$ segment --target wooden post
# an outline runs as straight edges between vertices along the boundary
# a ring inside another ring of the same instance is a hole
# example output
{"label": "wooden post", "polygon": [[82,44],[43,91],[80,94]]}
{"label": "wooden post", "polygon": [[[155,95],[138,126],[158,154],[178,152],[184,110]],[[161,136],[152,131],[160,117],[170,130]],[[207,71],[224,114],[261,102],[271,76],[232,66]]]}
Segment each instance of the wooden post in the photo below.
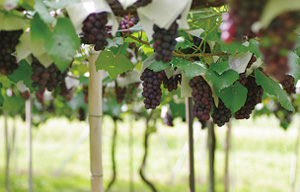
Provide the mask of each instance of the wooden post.
{"label": "wooden post", "polygon": [[231,122],[227,123],[226,135],[225,144],[225,163],[224,180],[224,192],[229,192],[230,175],[229,174],[229,158],[230,144],[231,128]]}
{"label": "wooden post", "polygon": [[6,111],[4,111],[4,129],[5,145],[6,152],[5,159],[6,164],[5,175],[5,192],[10,192],[10,162],[10,147],[9,142],[8,125],[8,112]]}
{"label": "wooden post", "polygon": [[28,191],[31,192],[33,191],[32,176],[32,124],[31,111],[32,113],[31,107],[32,109],[31,103],[31,99],[30,97],[27,101],[26,99],[25,112],[26,119],[27,125],[27,145],[28,163],[28,182],[29,186]]}
{"label": "wooden post", "polygon": [[91,186],[92,192],[104,192],[103,179],[102,155],[102,82],[101,71],[96,71],[95,61],[96,61],[98,57],[100,52],[92,51],[91,49],[90,53],[89,64],[89,83],[88,96],[89,114],[90,136],[90,152],[91,174]]}
{"label": "wooden post", "polygon": [[188,129],[189,147],[189,171],[190,169],[189,182],[190,192],[195,192],[195,182],[194,163],[194,147],[193,128],[193,124],[192,105],[192,98],[186,98],[186,121],[188,125]]}

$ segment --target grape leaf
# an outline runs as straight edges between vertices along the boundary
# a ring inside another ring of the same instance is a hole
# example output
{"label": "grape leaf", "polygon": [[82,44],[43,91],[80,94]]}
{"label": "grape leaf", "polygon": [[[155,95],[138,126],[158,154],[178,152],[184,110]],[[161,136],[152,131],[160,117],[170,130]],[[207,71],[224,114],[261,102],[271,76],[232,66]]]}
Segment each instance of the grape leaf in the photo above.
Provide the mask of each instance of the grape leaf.
{"label": "grape leaf", "polygon": [[126,56],[122,55],[117,56],[115,57],[111,51],[102,51],[96,61],[96,70],[104,70],[108,72],[110,77],[114,79],[115,78],[120,74],[128,71],[134,68],[134,66],[131,62]]}
{"label": "grape leaf", "polygon": [[223,42],[220,42],[220,45],[221,51],[225,52],[229,54],[235,54],[248,52],[248,47],[244,46],[242,43],[234,42],[228,44]]}
{"label": "grape leaf", "polygon": [[257,58],[261,57],[262,54],[261,53],[259,48],[260,44],[259,42],[253,39],[250,39],[249,42],[249,51],[254,54]]}
{"label": "grape leaf", "polygon": [[231,109],[231,112],[234,113],[240,109],[245,103],[247,98],[247,93],[248,91],[241,83],[237,82],[235,84],[228,87],[219,91],[216,91],[216,93],[220,98],[226,106],[227,108]]}
{"label": "grape leaf", "polygon": [[192,79],[194,77],[199,75],[203,75],[205,73],[206,65],[199,61],[196,61],[192,62],[182,58],[174,57],[171,62],[173,65],[173,67],[177,67],[181,69],[181,70],[185,72],[185,74],[188,79]]}
{"label": "grape leaf", "polygon": [[206,76],[207,80],[208,80],[213,83],[213,84],[216,88],[220,90],[221,89],[228,87],[234,83],[239,77],[239,75],[236,71],[230,70],[226,71],[220,75],[211,69],[208,69],[206,72]]}
{"label": "grape leaf", "polygon": [[259,85],[261,85],[264,90],[265,91],[271,95],[275,96],[278,98],[281,105],[288,110],[292,111],[294,112],[295,110],[288,98],[284,91],[280,88],[279,84],[274,81],[270,78],[264,75],[261,71],[257,69],[255,72],[256,83]]}
{"label": "grape leaf", "polygon": [[129,44],[127,43],[123,43],[125,44],[122,44],[118,46],[114,46],[109,49],[114,53],[112,54],[116,55],[121,54],[121,55],[125,55],[126,57],[130,55],[129,54],[127,50]]}
{"label": "grape leaf", "polygon": [[68,18],[59,18],[52,34],[51,38],[45,39],[45,47],[47,52],[50,56],[56,65],[62,72],[66,70],[70,65],[73,59],[73,57],[76,53],[76,50],[78,50],[80,46],[80,40],[76,33],[74,28],[71,22]]}
{"label": "grape leaf", "polygon": [[298,0],[283,0],[285,1],[279,0],[269,0],[267,4],[265,6],[261,17],[261,21],[262,25],[264,28],[268,27],[272,20],[281,14],[285,12],[294,11],[298,11],[300,8],[300,1]]}
{"label": "grape leaf", "polygon": [[25,17],[23,17],[23,13],[22,13],[15,11],[11,11],[7,13],[4,13],[0,11],[0,30],[17,30],[22,29],[28,25],[28,19],[27,21]]}
{"label": "grape leaf", "polygon": [[37,12],[41,17],[42,20],[47,23],[50,23],[54,21],[54,20],[53,16],[52,18],[46,6],[42,0],[36,0],[34,7]]}
{"label": "grape leaf", "polygon": [[163,70],[169,67],[170,65],[170,63],[165,63],[161,61],[157,61],[155,60],[148,68],[156,72],[162,71]]}
{"label": "grape leaf", "polygon": [[36,13],[30,23],[31,27],[30,34],[31,34],[31,38],[33,42],[36,42],[42,39],[47,39],[51,37],[51,32],[48,26],[42,20],[39,14],[37,13]]}
{"label": "grape leaf", "polygon": [[174,100],[171,100],[169,103],[171,112],[172,114],[172,116],[177,117],[185,118],[185,104],[183,103],[175,103]]}
{"label": "grape leaf", "polygon": [[31,87],[32,79],[31,80],[32,69],[31,67],[26,60],[22,60],[19,62],[19,66],[18,69],[13,72],[13,74],[9,75],[8,78],[9,79],[13,82],[17,83],[22,80],[27,87]]}
{"label": "grape leaf", "polygon": [[229,63],[227,61],[223,61],[219,63],[217,64],[218,63],[214,63],[210,64],[210,67],[209,68],[220,74],[224,72],[229,69]]}

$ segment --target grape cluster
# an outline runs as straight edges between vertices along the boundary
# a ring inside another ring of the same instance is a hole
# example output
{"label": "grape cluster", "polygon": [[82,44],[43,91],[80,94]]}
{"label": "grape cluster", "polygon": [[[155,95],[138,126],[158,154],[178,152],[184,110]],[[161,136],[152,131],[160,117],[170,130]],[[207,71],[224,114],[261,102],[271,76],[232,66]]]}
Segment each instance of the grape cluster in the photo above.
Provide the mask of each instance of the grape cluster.
{"label": "grape cluster", "polygon": [[115,85],[116,100],[118,103],[123,103],[121,102],[125,99],[126,91],[126,87],[122,87],[118,86],[117,82]]}
{"label": "grape cluster", "polygon": [[84,95],[84,101],[87,105],[88,103],[88,86],[84,85],[83,86],[82,91]]}
{"label": "grape cluster", "polygon": [[205,80],[202,76],[197,76],[190,80],[189,84],[192,89],[193,89],[192,94],[192,95],[194,102],[193,111],[193,115],[199,119],[204,121],[209,120],[210,116],[209,114],[212,109],[213,103],[213,101],[211,89],[207,82]]}
{"label": "grape cluster", "polygon": [[211,114],[214,123],[218,125],[220,127],[224,125],[225,123],[229,122],[229,121],[232,116],[231,110],[225,106],[225,104],[220,100],[219,99],[219,103],[218,107],[214,106],[214,109],[212,115]]}
{"label": "grape cluster", "polygon": [[0,31],[0,73],[4,75],[9,75],[13,73],[13,71],[17,69],[18,67],[17,61],[16,57],[12,55],[15,51],[15,48],[18,43],[19,43],[19,39],[21,35],[23,32],[23,30],[17,30],[13,31]]}
{"label": "grape cluster", "polygon": [[279,81],[283,81],[287,72],[290,70],[288,63],[288,59],[287,55],[288,51],[294,49],[296,39],[296,35],[294,31],[293,31],[299,21],[299,14],[292,12],[287,12],[289,13],[284,13],[279,16],[272,21],[268,28],[263,31],[262,34],[263,35],[260,47],[261,52],[264,56],[264,61],[266,64],[266,72],[271,75],[275,77]]}
{"label": "grape cluster", "polygon": [[160,105],[160,101],[162,93],[162,91],[160,87],[165,76],[165,72],[164,71],[156,72],[153,71],[147,68],[148,69],[145,69],[140,78],[143,82],[142,84],[143,86],[142,96],[146,99],[144,99],[145,108],[148,109],[154,109],[158,106]]}
{"label": "grape cluster", "polygon": [[107,19],[108,15],[107,12],[101,12],[99,13],[92,13],[84,20],[82,28],[83,33],[84,37],[83,39],[87,41],[83,43],[92,44],[96,45],[95,46],[94,49],[97,51],[105,49],[105,46],[109,44],[108,43],[106,40],[107,36],[107,30],[105,26],[106,25],[108,21]]}
{"label": "grape cluster", "polygon": [[220,25],[221,31],[222,29],[221,39],[225,42],[231,42],[233,39],[242,40],[243,36],[255,37],[255,33],[251,30],[252,25],[259,20],[264,7],[265,6],[263,6],[266,0],[242,0],[244,1],[236,0],[232,0],[230,3],[230,11],[222,15],[222,19],[223,23]]}
{"label": "grape cluster", "polygon": [[64,98],[65,101],[69,101],[71,100],[73,95],[72,88],[68,89],[67,89],[65,81],[64,83],[61,83],[59,88],[60,88],[58,91],[60,95]]}
{"label": "grape cluster", "polygon": [[45,88],[41,89],[39,89],[39,90],[35,92],[35,95],[38,101],[43,105],[44,105],[44,96]]}
{"label": "grape cluster", "polygon": [[42,89],[46,88],[50,91],[54,90],[53,89],[58,87],[60,83],[64,82],[65,78],[67,74],[67,70],[63,73],[62,74],[53,62],[49,67],[45,68],[37,59],[33,57],[32,64],[32,72],[31,79],[33,80],[32,87],[37,87],[38,89]]}
{"label": "grape cluster", "polygon": [[289,94],[296,93],[295,81],[294,77],[290,75],[286,75],[283,81],[280,82],[284,90]]}
{"label": "grape cluster", "polygon": [[30,97],[30,92],[26,90],[27,91],[20,92],[20,95],[23,99],[28,100]]}
{"label": "grape cluster", "polygon": [[140,84],[140,82],[136,82],[136,83],[129,84],[127,87],[126,91],[125,100],[127,104],[128,104],[132,103],[135,99],[137,90]]}
{"label": "grape cluster", "polygon": [[176,40],[175,40],[178,35],[178,24],[174,21],[168,30],[161,28],[156,25],[155,24],[153,28],[154,32],[153,36],[154,42],[153,48],[156,50],[156,55],[155,57],[157,61],[161,61],[161,60],[165,63],[171,61],[173,55],[173,51],[175,48],[177,43]]}
{"label": "grape cluster", "polygon": [[246,119],[250,118],[250,114],[251,114],[256,105],[262,101],[263,91],[262,87],[257,85],[254,77],[250,76],[248,76],[247,79],[245,86],[246,87],[248,91],[247,93],[247,97],[246,101],[244,105],[240,110],[235,113],[235,118],[238,119]]}
{"label": "grape cluster", "polygon": [[78,117],[80,121],[85,121],[86,117],[86,114],[84,108],[80,107],[78,111]]}
{"label": "grape cluster", "polygon": [[168,110],[163,120],[164,124],[170,127],[173,127],[174,126],[173,121],[174,120],[173,116],[172,116],[170,111]]}
{"label": "grape cluster", "polygon": [[121,29],[128,29],[132,27],[136,24],[137,24],[139,20],[138,17],[130,17],[129,15],[125,15],[121,20],[120,25]]}
{"label": "grape cluster", "polygon": [[170,77],[169,80],[166,76],[163,82],[164,88],[168,89],[169,93],[170,92],[177,89],[178,88],[178,84],[181,84],[181,74],[177,74],[177,75]]}

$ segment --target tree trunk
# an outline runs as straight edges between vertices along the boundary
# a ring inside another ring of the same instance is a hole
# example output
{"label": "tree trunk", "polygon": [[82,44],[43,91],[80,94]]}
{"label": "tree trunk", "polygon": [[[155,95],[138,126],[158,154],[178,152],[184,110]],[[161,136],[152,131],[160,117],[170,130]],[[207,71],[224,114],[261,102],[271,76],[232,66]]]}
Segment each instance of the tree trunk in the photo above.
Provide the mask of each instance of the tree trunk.
{"label": "tree trunk", "polygon": [[10,192],[10,160],[10,147],[9,142],[8,125],[8,115],[7,111],[4,111],[4,128],[5,144],[6,153],[5,158],[6,165],[5,174],[5,192]]}
{"label": "tree trunk", "polygon": [[188,129],[189,147],[189,173],[190,171],[189,178],[189,184],[190,192],[195,192],[195,182],[194,163],[194,147],[193,128],[193,124],[192,105],[192,98],[186,98],[186,120],[188,125]]}
{"label": "tree trunk", "polygon": [[90,151],[91,173],[91,192],[104,192],[103,179],[102,153],[102,84],[101,71],[96,72],[95,62],[98,57],[100,52],[96,52],[91,50],[90,53],[89,64],[90,62],[89,69],[90,74],[89,78],[88,101],[89,109],[89,113],[90,135]]}
{"label": "tree trunk", "polygon": [[117,119],[113,117],[114,125],[114,129],[112,138],[112,142],[111,147],[112,145],[111,151],[112,167],[113,175],[111,180],[109,184],[108,185],[107,189],[104,191],[107,191],[108,192],[110,188],[111,188],[114,183],[116,179],[117,174],[116,169],[116,163],[115,154],[116,148],[117,134],[118,128],[117,123]]}
{"label": "tree trunk", "polygon": [[148,139],[150,134],[149,133],[149,120],[151,116],[150,114],[150,117],[147,118],[146,123],[146,128],[144,136],[144,150],[145,148],[143,160],[141,165],[140,168],[139,172],[142,179],[151,189],[153,192],[157,192],[157,191],[153,184],[148,180],[147,179],[144,174],[144,170],[146,166],[147,157],[148,153]]}
{"label": "tree trunk", "polygon": [[231,128],[231,122],[227,123],[226,137],[225,142],[225,162],[224,185],[224,192],[229,192],[230,175],[229,174],[229,158],[230,144]]}
{"label": "tree trunk", "polygon": [[29,187],[28,191],[31,192],[33,191],[32,176],[32,123],[31,114],[32,112],[31,107],[32,109],[31,103],[31,99],[28,99],[26,102],[26,107],[25,105],[26,111],[26,115],[27,129],[27,143],[28,147],[27,151],[28,155],[28,181]]}
{"label": "tree trunk", "polygon": [[214,177],[215,179],[214,168],[215,150],[215,138],[214,125],[211,121],[207,121],[208,123],[208,137],[209,155],[209,192],[214,192],[214,188],[215,182]]}

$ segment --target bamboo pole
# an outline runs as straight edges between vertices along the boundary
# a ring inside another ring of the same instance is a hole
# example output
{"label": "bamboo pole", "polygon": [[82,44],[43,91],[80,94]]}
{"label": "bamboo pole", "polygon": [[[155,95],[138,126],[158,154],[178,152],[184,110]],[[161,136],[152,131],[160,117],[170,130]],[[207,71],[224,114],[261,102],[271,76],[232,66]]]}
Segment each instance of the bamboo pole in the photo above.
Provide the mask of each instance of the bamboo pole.
{"label": "bamboo pole", "polygon": [[230,122],[228,123],[227,124],[226,134],[225,145],[225,162],[224,185],[224,192],[229,192],[229,185],[230,181],[229,178],[230,180],[229,171],[229,158],[230,144],[231,128],[231,122]]}
{"label": "bamboo pole", "polygon": [[208,138],[209,156],[209,192],[214,192],[215,190],[215,177],[214,168],[215,150],[215,140],[214,125],[211,121],[207,121],[208,125]]}
{"label": "bamboo pole", "polygon": [[4,128],[5,144],[6,153],[5,158],[6,165],[5,174],[5,192],[10,192],[10,162],[10,147],[9,142],[8,125],[8,112],[6,111],[4,111]]}
{"label": "bamboo pole", "polygon": [[31,98],[27,100],[26,99],[25,111],[27,126],[27,145],[28,163],[28,182],[29,186],[28,191],[31,192],[33,191],[32,176],[32,121],[31,114],[32,110],[31,109],[32,107],[31,102]]}
{"label": "bamboo pole", "polygon": [[188,126],[189,147],[189,171],[190,169],[189,182],[190,192],[195,192],[195,182],[194,163],[194,146],[193,129],[193,125],[192,106],[192,98],[186,98],[186,119]]}
{"label": "bamboo pole", "polygon": [[91,186],[92,192],[104,192],[103,179],[102,155],[102,96],[102,82],[101,71],[96,71],[95,61],[96,61],[98,57],[100,52],[92,51],[91,49],[89,60],[90,65],[89,66],[89,74],[90,72],[89,81],[88,97],[89,113],[90,137],[90,152],[91,174]]}
{"label": "bamboo pole", "polygon": [[134,145],[133,141],[134,143],[133,137],[134,139],[133,132],[133,127],[134,127],[133,123],[135,119],[134,120],[134,116],[132,116],[130,121],[130,125],[128,131],[129,137],[129,141],[128,145],[129,149],[129,174],[130,178],[129,189],[130,192],[134,192],[134,151],[133,147]]}

